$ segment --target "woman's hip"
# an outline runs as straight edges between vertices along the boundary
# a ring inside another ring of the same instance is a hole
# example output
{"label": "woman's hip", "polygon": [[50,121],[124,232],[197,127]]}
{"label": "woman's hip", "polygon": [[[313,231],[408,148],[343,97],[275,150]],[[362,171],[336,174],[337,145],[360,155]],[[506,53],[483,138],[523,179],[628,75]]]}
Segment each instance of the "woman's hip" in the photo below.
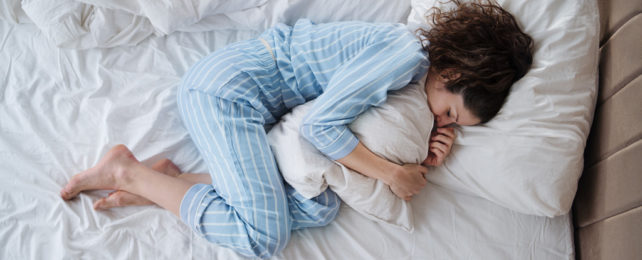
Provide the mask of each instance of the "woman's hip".
{"label": "woman's hip", "polygon": [[223,98],[229,98],[230,96],[249,95],[252,88],[260,87],[271,84],[279,81],[280,75],[278,69],[271,53],[260,39],[254,39],[234,43],[227,46],[208,55],[193,65],[182,78],[181,87],[185,89],[201,91],[205,93],[214,95]]}

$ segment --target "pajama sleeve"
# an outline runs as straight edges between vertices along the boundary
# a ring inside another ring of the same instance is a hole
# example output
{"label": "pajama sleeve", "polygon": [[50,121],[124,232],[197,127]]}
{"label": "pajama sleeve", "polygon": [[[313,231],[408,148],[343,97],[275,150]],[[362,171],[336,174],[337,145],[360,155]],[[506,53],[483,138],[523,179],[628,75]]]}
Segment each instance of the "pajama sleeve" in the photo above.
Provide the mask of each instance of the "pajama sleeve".
{"label": "pajama sleeve", "polygon": [[379,105],[386,101],[387,91],[399,89],[407,85],[410,81],[418,79],[426,73],[428,66],[428,60],[418,40],[404,28],[393,32],[379,38],[372,44],[362,50],[352,58],[340,66],[332,76],[323,92],[317,99],[304,120],[300,130],[301,134],[321,152],[333,160],[341,159],[350,153],[358,145],[358,140],[347,126],[370,107]]}

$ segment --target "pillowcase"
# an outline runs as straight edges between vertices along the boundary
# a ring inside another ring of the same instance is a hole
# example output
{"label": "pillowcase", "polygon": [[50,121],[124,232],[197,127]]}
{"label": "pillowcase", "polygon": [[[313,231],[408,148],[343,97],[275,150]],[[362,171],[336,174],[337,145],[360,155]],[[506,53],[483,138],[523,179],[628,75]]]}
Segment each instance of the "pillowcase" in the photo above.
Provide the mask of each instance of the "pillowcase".
{"label": "pillowcase", "polygon": [[[268,139],[280,170],[285,180],[301,194],[309,198],[315,197],[329,187],[348,205],[357,211],[373,220],[394,225],[408,231],[413,231],[413,216],[410,203],[399,198],[381,181],[367,177],[331,160],[322,154],[299,133],[303,119],[314,100],[294,108],[290,113],[283,116],[279,122],[268,132]],[[434,119],[426,101],[427,97],[423,87],[423,82],[419,81],[397,91],[391,92],[383,105],[371,108],[358,117],[349,127],[363,144],[376,154],[396,163],[420,163],[427,157],[430,134]]]}
{"label": "pillowcase", "polygon": [[[598,36],[598,11],[596,1],[542,0],[538,1],[518,0],[497,1],[505,9],[513,14],[523,30],[533,38],[535,45],[534,60],[530,71],[514,85],[506,103],[496,118],[481,127],[461,127],[451,154],[442,166],[432,169],[426,177],[429,181],[451,189],[479,196],[521,213],[553,217],[569,212],[577,187],[577,183],[583,168],[583,153],[593,116],[597,92]],[[413,0],[408,24],[411,29],[427,26],[423,16],[432,6],[444,6],[436,0]]]}

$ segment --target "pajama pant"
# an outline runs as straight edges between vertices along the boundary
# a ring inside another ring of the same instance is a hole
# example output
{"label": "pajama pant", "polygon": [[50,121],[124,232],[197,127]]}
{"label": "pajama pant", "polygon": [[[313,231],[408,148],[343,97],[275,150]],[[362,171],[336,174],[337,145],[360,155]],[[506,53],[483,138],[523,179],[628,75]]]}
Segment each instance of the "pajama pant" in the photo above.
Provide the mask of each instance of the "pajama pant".
{"label": "pajama pant", "polygon": [[292,92],[285,84],[271,53],[261,40],[251,40],[233,44],[211,54],[193,66],[186,74],[177,93],[179,110],[185,126],[207,165],[212,181],[212,185],[200,184],[193,185],[185,194],[180,207],[180,217],[187,225],[213,243],[230,248],[246,256],[270,257],[284,248],[289,239],[291,230],[327,225],[337,214],[341,202],[335,194],[328,189],[316,198],[306,199],[283,181],[267,140],[266,131],[267,126],[276,122],[289,109],[284,102]]}

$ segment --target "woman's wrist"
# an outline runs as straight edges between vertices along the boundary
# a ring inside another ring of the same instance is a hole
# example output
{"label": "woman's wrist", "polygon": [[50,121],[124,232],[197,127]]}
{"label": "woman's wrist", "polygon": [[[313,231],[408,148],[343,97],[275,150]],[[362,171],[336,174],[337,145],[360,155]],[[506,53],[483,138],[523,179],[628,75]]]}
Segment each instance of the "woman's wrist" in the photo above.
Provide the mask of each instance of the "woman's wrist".
{"label": "woman's wrist", "polygon": [[360,143],[359,143],[355,149],[347,156],[338,160],[337,161],[347,167],[358,172],[363,175],[380,180],[389,185],[393,179],[395,174],[401,166],[389,161],[388,160],[377,155],[372,152]]}
{"label": "woman's wrist", "polygon": [[389,161],[383,158],[381,158],[381,165],[377,167],[376,167],[378,172],[377,173],[378,177],[375,179],[378,179],[384,182],[385,184],[390,185],[395,175],[398,171],[401,166],[392,162]]}

